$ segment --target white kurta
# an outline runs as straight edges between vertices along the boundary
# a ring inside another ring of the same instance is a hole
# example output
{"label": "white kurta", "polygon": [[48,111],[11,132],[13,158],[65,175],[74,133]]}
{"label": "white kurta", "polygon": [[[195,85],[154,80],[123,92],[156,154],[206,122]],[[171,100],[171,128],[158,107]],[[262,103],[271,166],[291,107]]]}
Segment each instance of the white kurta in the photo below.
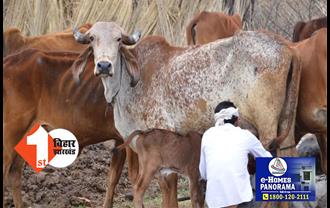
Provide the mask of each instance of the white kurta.
{"label": "white kurta", "polygon": [[223,124],[225,125],[216,126],[209,129],[204,133],[202,140],[200,162],[199,167],[202,179],[207,180],[206,197],[206,202],[209,208],[217,208],[240,204],[241,203],[251,201],[253,197],[252,188],[250,184],[249,174],[247,169],[248,159],[248,153],[252,153],[256,157],[273,157],[269,152],[265,150],[260,142],[251,132],[229,124]]}

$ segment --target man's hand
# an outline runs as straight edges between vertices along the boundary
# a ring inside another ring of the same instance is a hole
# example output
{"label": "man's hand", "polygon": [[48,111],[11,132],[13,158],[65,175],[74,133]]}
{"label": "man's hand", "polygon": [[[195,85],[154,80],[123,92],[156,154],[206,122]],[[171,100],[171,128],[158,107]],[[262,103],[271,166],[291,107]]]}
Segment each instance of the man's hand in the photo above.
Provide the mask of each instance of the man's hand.
{"label": "man's hand", "polygon": [[201,187],[203,193],[205,194],[206,190],[207,181],[201,178],[199,180]]}
{"label": "man's hand", "polygon": [[256,170],[256,162],[254,157],[252,156],[254,155],[248,154],[248,163],[247,168],[250,175],[251,175],[255,174]]}

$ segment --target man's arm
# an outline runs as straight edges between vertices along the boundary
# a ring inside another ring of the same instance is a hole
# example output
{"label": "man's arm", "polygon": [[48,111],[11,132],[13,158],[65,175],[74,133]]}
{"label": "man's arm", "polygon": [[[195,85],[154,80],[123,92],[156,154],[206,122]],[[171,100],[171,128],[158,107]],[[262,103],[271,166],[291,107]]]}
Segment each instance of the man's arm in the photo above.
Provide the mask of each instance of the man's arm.
{"label": "man's arm", "polygon": [[205,155],[204,151],[203,144],[201,145],[200,158],[199,168],[200,174],[202,179],[206,180],[206,166]]}
{"label": "man's arm", "polygon": [[255,157],[272,157],[271,153],[266,150],[261,143],[253,134],[249,132],[250,137],[249,142],[249,150],[254,156]]}

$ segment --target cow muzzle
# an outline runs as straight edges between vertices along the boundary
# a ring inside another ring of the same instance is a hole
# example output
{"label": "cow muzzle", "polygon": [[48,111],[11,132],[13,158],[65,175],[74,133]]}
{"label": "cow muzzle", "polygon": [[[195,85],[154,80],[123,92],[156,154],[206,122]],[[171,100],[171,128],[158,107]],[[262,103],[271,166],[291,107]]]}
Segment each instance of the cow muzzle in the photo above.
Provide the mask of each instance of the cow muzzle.
{"label": "cow muzzle", "polygon": [[107,61],[101,61],[97,63],[96,72],[95,70],[95,75],[98,76],[103,74],[104,75],[109,75],[111,77],[113,76],[112,63]]}

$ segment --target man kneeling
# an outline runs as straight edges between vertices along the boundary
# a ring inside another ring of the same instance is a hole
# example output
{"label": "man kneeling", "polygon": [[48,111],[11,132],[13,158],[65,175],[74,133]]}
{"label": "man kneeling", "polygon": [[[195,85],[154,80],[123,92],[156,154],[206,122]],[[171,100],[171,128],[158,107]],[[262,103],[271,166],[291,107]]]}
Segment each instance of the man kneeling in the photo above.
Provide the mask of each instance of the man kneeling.
{"label": "man kneeling", "polygon": [[228,207],[233,208],[242,203],[251,201],[253,197],[252,189],[250,183],[249,174],[247,169],[248,159],[248,153],[250,153],[256,157],[273,157],[269,152],[265,150],[261,143],[252,133],[247,130],[241,129],[238,125],[238,121],[239,115],[238,110],[232,102],[228,101],[220,102],[215,109],[214,119],[215,117],[215,126],[207,130],[203,135],[201,147],[201,151],[200,164],[199,168],[202,179],[207,180],[206,196],[205,200],[209,208]]}

